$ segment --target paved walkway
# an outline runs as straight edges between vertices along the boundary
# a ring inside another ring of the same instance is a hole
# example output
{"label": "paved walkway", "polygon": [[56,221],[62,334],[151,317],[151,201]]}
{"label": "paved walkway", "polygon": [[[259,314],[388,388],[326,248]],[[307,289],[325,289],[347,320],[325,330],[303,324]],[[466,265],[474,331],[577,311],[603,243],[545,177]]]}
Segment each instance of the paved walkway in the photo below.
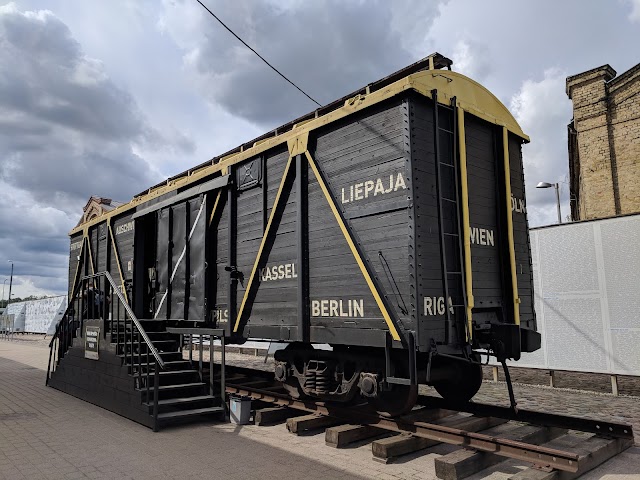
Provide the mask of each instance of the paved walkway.
{"label": "paved walkway", "polygon": [[[382,465],[372,461],[370,446],[366,444],[343,450],[332,449],[324,445],[324,435],[292,436],[281,424],[272,427],[238,426],[227,424],[209,424],[178,427],[155,433],[117,415],[45,386],[44,382],[48,351],[42,342],[19,341],[15,342],[0,341],[0,479],[68,479],[83,478],[144,479],[195,478],[318,479],[349,478],[404,479],[435,478],[432,459],[455,448],[445,445],[431,449],[429,454],[421,453],[409,456],[396,464]],[[622,400],[631,410],[639,408],[639,398],[615,398],[555,391],[530,387],[518,387],[521,403],[538,402],[550,391],[564,407],[578,411],[598,397],[597,408],[603,411],[609,408],[625,419],[629,413],[613,403]],[[583,478],[621,480],[640,479],[640,447],[634,447]],[[505,479],[525,466],[509,461],[489,474],[491,479]],[[504,385],[488,384],[483,387],[483,400],[499,394]],[[472,478],[486,478],[481,474]]]}

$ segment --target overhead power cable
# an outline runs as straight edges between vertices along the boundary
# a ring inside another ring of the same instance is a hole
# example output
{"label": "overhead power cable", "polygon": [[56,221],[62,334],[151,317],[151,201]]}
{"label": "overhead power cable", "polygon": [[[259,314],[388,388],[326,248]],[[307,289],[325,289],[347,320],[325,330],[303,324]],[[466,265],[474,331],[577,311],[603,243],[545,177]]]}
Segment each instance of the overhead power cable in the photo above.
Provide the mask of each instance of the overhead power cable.
{"label": "overhead power cable", "polygon": [[210,15],[212,16],[227,30],[245,46],[249,49],[256,55],[273,70],[284,79],[317,105],[321,107],[322,105],[303,90],[272,65],[254,49],[250,46],[232,30],[217,16],[200,0],[196,0],[203,8],[207,10]]}

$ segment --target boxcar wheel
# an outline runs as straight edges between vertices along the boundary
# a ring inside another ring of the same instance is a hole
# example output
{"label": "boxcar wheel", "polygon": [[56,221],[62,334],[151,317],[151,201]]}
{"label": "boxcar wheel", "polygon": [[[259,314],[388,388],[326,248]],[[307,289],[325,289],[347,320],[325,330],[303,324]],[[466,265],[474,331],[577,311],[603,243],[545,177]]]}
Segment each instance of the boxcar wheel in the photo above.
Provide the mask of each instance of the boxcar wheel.
{"label": "boxcar wheel", "polygon": [[445,381],[438,382],[433,385],[437,392],[445,399],[454,403],[467,402],[473,398],[480,388],[483,378],[482,366],[478,363],[473,363],[469,362],[465,363],[461,362],[455,362],[457,374]]}
{"label": "boxcar wheel", "polygon": [[410,412],[416,402],[418,395],[418,385],[401,385],[393,384],[391,390],[383,392],[376,398],[370,401],[378,414],[387,417],[394,417]]}

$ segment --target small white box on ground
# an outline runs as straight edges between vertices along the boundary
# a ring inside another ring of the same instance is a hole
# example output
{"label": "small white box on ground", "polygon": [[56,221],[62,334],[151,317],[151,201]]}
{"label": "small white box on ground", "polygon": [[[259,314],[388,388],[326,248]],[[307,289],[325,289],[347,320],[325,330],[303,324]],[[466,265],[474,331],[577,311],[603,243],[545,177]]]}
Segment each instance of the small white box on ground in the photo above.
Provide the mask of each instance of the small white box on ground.
{"label": "small white box on ground", "polygon": [[249,424],[251,411],[251,400],[249,397],[239,396],[230,396],[230,419],[232,423],[240,425],[244,425]]}

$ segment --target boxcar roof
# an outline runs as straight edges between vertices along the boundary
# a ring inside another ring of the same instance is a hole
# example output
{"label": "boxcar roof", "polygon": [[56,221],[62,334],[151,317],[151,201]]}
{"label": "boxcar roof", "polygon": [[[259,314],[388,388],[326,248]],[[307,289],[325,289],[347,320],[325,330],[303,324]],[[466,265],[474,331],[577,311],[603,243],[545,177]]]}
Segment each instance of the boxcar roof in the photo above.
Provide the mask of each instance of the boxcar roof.
{"label": "boxcar roof", "polygon": [[407,91],[415,91],[430,98],[432,89],[438,91],[438,102],[448,105],[455,96],[457,106],[469,113],[492,123],[503,126],[526,142],[530,141],[507,108],[486,88],[466,76],[442,68],[450,69],[451,61],[437,52],[417,62],[314,111],[273,130],[230,151],[194,167],[144,191],[137,195],[129,202],[71,230],[70,235],[86,232],[89,227],[130,210],[164,194],[185,187],[190,184],[216,174],[226,174],[229,166],[262,153],[270,149],[284,144],[302,134],[314,130],[378,103]]}

